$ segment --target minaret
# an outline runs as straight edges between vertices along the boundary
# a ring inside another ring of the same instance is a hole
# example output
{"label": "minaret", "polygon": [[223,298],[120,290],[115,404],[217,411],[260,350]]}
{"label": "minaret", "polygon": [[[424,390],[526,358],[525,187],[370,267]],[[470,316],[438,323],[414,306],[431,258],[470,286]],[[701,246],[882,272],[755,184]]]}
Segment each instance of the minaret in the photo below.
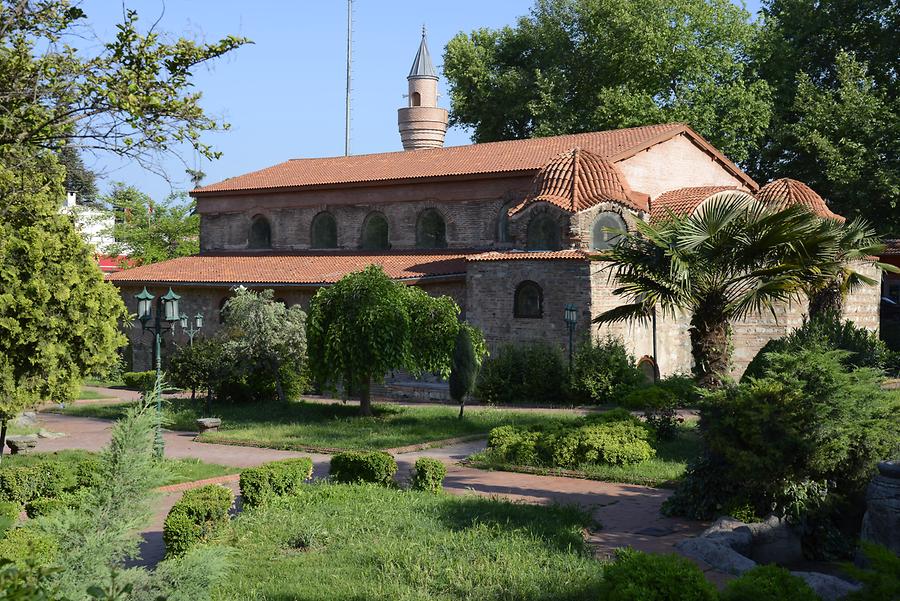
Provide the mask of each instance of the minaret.
{"label": "minaret", "polygon": [[448,123],[448,111],[437,106],[437,89],[438,77],[430,57],[426,42],[426,33],[423,25],[421,42],[408,77],[408,106],[398,110],[398,125],[404,150],[414,150],[428,148],[439,148],[443,146]]}

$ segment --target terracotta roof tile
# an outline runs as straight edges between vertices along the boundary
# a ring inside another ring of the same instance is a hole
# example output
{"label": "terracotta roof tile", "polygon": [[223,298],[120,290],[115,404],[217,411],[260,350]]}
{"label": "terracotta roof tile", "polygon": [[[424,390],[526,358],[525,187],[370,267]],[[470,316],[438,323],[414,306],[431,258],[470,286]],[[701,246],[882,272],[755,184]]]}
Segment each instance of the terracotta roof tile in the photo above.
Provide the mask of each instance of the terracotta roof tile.
{"label": "terracotta roof tile", "polygon": [[887,239],[883,241],[885,245],[885,250],[881,254],[881,256],[900,256],[900,239]]}
{"label": "terracotta roof tile", "polygon": [[403,280],[415,280],[465,274],[465,253],[450,251],[396,251],[381,253],[367,253],[351,251],[276,253],[218,253],[179,258],[159,263],[134,268],[107,275],[107,280],[117,284],[138,283],[185,283],[230,285],[245,284],[303,285],[334,283],[348,273],[360,270],[371,264],[381,265],[391,278]]}
{"label": "terracotta roof tile", "polygon": [[269,190],[436,177],[536,171],[555,155],[577,146],[615,162],[629,157],[644,149],[683,133],[688,136],[754,189],[757,184],[718,151],[686,125],[676,123],[644,126],[617,130],[419,150],[324,158],[294,159],[257,171],[224,180],[192,191],[192,195],[200,195],[257,190]]}
{"label": "terracotta roof tile", "polygon": [[667,218],[670,212],[677,216],[687,215],[693,211],[698,205],[711,196],[719,192],[730,190],[735,190],[739,188],[732,186],[701,186],[681,188],[665,192],[659,196],[652,202],[651,213],[651,222],[662,220]]}
{"label": "terracotta roof tile", "polygon": [[533,180],[531,193],[519,204],[509,210],[511,216],[536,202],[549,202],[570,213],[579,212],[603,202],[615,202],[635,210],[644,211],[648,209],[649,197],[631,191],[618,169],[612,162],[590,151],[575,147],[557,155],[541,168]]}
{"label": "terracotta roof tile", "polygon": [[807,207],[814,213],[823,217],[844,221],[845,218],[832,212],[822,197],[807,185],[799,181],[788,178],[782,178],[768,183],[759,190],[756,196],[761,202],[774,207],[782,208],[799,204]]}
{"label": "terracotta roof tile", "polygon": [[542,251],[493,251],[474,255],[470,255],[465,259],[469,262],[486,261],[529,260],[590,260],[590,254],[584,251],[580,250]]}

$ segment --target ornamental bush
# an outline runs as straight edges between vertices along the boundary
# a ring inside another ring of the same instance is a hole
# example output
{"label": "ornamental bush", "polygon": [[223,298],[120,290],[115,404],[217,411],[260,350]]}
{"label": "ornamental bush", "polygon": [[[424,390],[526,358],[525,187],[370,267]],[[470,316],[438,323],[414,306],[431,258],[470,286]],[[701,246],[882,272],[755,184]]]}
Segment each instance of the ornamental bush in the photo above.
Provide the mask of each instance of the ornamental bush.
{"label": "ornamental bush", "polygon": [[312,459],[305,457],[266,463],[258,467],[245,469],[241,472],[239,483],[243,504],[248,507],[254,507],[262,505],[272,498],[285,495],[297,494],[303,482],[311,478],[313,467]]}
{"label": "ornamental bush", "polygon": [[134,372],[127,372],[123,373],[122,378],[126,388],[142,391],[152,390],[155,385],[156,373],[152,371]]}
{"label": "ornamental bush", "polygon": [[29,502],[25,507],[26,512],[29,518],[34,519],[41,516],[49,515],[69,507],[69,502],[64,498],[37,498]]}
{"label": "ornamental bush", "polygon": [[414,471],[411,482],[411,489],[429,492],[440,492],[443,488],[443,481],[447,473],[447,468],[442,462],[434,458],[422,457],[417,460],[414,465]]}
{"label": "ornamental bush", "polygon": [[605,339],[595,341],[587,340],[580,345],[573,356],[571,375],[571,391],[573,400],[578,404],[618,405],[626,395],[636,389],[646,385],[647,379],[636,364],[635,358],[629,353],[620,339],[608,335]]}
{"label": "ornamental bush", "polygon": [[483,402],[493,404],[565,405],[572,403],[568,392],[567,368],[560,348],[543,342],[502,346],[497,353],[483,362],[475,387],[475,396]]}
{"label": "ornamental bush", "polygon": [[0,535],[17,522],[20,514],[22,510],[22,506],[17,503],[6,501],[0,501]]}
{"label": "ornamental bush", "polygon": [[716,588],[708,582],[700,569],[688,559],[673,554],[667,555],[650,554],[629,550],[620,550],[617,554],[617,560],[605,567],[603,583],[596,598],[608,601],[667,601],[676,599],[680,601],[714,601],[718,598]]}
{"label": "ornamental bush", "polygon": [[186,491],[181,498],[170,510],[163,527],[163,538],[165,545],[167,558],[183,556],[189,549],[198,544],[209,540],[228,523],[228,513],[233,503],[233,495],[230,490],[220,485],[213,484]]}
{"label": "ornamental bush", "polygon": [[0,542],[0,564],[7,562],[13,563],[20,569],[39,566],[45,566],[53,562],[57,556],[58,546],[56,540],[48,534],[24,525],[6,531]]}
{"label": "ornamental bush", "polygon": [[819,597],[804,580],[792,574],[785,568],[773,565],[759,565],[741,575],[740,577],[728,583],[720,595],[720,601],[818,601]]}
{"label": "ornamental bush", "polygon": [[392,485],[394,476],[398,468],[396,462],[392,456],[386,452],[378,451],[360,452],[356,451],[333,454],[330,465],[330,473],[332,481],[340,483],[373,483],[385,485]]}

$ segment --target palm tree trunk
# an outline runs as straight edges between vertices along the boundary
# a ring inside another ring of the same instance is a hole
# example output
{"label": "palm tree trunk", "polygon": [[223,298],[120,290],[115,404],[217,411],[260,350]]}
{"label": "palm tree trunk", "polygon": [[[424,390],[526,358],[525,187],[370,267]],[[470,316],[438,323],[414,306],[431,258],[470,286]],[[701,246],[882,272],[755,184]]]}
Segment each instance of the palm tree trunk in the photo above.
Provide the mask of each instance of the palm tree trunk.
{"label": "palm tree trunk", "polygon": [[730,371],[731,356],[730,339],[730,324],[719,311],[699,309],[692,315],[690,333],[692,353],[694,360],[694,373],[697,384],[702,387],[713,390],[721,388]]}
{"label": "palm tree trunk", "polygon": [[371,397],[370,395],[371,391],[371,378],[367,375],[360,387],[360,414],[367,417],[372,416]]}
{"label": "palm tree trunk", "polygon": [[843,307],[844,299],[841,282],[837,279],[831,281],[828,285],[810,294],[808,312],[810,318],[820,317],[830,313],[840,316],[843,314]]}

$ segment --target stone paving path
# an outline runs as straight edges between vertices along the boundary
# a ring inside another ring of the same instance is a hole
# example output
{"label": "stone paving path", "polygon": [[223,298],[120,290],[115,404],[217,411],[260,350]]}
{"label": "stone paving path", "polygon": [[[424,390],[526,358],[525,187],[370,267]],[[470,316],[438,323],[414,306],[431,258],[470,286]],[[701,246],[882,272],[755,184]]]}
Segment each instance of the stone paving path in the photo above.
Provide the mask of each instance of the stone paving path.
{"label": "stone paving path", "polygon": [[[399,468],[398,479],[404,481],[416,459],[425,456],[440,459],[449,466],[444,488],[452,494],[476,494],[502,497],[535,504],[576,504],[588,510],[603,527],[589,535],[589,543],[600,558],[609,557],[616,548],[626,546],[653,552],[672,552],[676,542],[699,533],[706,524],[661,516],[658,510],[671,491],[640,486],[549,476],[480,470],[458,465],[457,462],[484,447],[484,441],[474,441],[445,447],[396,455]],[[194,433],[165,431],[166,456],[174,458],[190,457],[213,463],[237,467],[249,467],[273,460],[303,456],[312,457],[314,464],[314,478],[327,476],[329,455],[193,442]],[[40,439],[36,451],[50,451],[75,448],[96,451],[107,444],[112,421],[43,413],[38,416],[46,430],[68,434],[64,438]],[[169,491],[162,496],[152,524],[145,530],[141,564],[154,565],[163,557],[162,524],[167,512],[180,496],[181,491]],[[237,492],[237,477],[224,478],[225,483]]]}

